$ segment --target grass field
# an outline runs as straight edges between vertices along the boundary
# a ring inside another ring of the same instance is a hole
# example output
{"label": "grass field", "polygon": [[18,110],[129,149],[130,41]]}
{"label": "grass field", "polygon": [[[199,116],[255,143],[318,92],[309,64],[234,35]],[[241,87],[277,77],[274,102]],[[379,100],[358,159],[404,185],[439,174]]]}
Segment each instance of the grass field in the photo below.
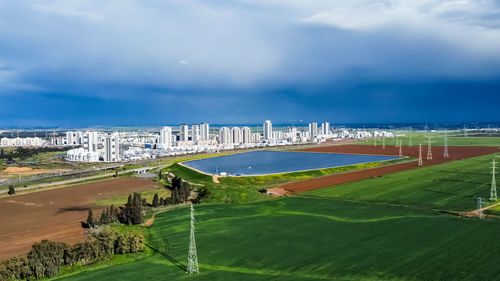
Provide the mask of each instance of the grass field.
{"label": "grass field", "polygon": [[380,202],[446,210],[462,211],[471,210],[476,207],[476,197],[489,198],[491,178],[490,170],[493,154],[484,156],[450,162],[391,174],[383,176],[310,191],[305,193],[306,195],[331,198],[338,198],[374,202]]}
{"label": "grass field", "polygon": [[[424,133],[426,132],[395,131],[394,134],[403,134],[405,135],[397,138],[397,139],[401,141],[404,146],[408,145],[411,137],[412,143],[415,146],[419,144],[427,145],[428,140],[427,136],[431,136],[432,145],[443,146],[444,144],[444,132],[434,132]],[[454,133],[448,133],[448,146],[500,146],[500,137],[475,137],[473,136],[465,137],[462,135]],[[363,144],[374,145],[375,141],[374,138],[369,140],[361,140],[356,143]],[[396,143],[396,137],[392,138],[385,138],[386,145],[395,145]],[[377,145],[382,146],[382,138],[376,138]]]}
{"label": "grass field", "polygon": [[[493,280],[500,277],[500,271],[497,266],[500,243],[490,243],[489,239],[481,239],[477,237],[495,237],[500,230],[500,220],[485,220],[465,219],[426,210],[387,206],[376,206],[370,203],[341,201],[324,198],[306,198],[294,197],[249,204],[229,205],[202,205],[196,207],[198,254],[201,274],[187,277],[182,268],[177,267],[159,253],[132,263],[111,266],[66,277],[59,280],[290,280]],[[150,246],[161,251],[160,228],[167,232],[170,244],[169,257],[186,266],[189,232],[188,209],[182,208],[159,214],[150,230]]]}

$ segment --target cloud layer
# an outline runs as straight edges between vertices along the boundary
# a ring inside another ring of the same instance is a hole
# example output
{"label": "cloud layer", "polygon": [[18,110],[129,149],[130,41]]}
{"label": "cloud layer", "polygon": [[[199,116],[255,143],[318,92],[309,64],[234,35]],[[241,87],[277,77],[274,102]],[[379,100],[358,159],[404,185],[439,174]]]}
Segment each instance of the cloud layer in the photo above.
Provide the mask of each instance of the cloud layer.
{"label": "cloud layer", "polygon": [[[150,123],[156,124],[206,120],[216,122],[256,122],[266,118],[278,120],[323,118],[334,122],[360,122],[372,120],[370,114],[377,113],[380,122],[445,120],[461,108],[472,106],[478,108],[453,117],[471,120],[496,118],[483,110],[499,104],[500,64],[500,4],[496,1],[302,1],[286,0],[238,1],[202,0],[154,1],[124,0],[99,1],[84,0],[27,1],[0,0],[0,114],[0,126],[34,125],[42,120],[48,124],[76,125]],[[65,114],[64,106],[99,115],[84,118],[76,114],[63,120],[57,117]],[[427,101],[452,99],[453,108],[441,110]],[[30,101],[39,101],[43,106],[30,105]],[[143,112],[136,117],[127,112]],[[477,93],[483,96],[483,100],[476,100]],[[430,112],[427,117],[418,112]]]}

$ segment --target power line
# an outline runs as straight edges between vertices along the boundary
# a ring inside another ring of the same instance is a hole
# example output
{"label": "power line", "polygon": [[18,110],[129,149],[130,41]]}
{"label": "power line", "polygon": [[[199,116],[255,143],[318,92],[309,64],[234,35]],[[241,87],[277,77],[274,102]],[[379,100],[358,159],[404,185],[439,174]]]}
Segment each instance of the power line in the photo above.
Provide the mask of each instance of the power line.
{"label": "power line", "polygon": [[496,166],[495,159],[493,159],[492,164],[492,177],[490,193],[490,201],[495,201],[499,200],[497,198],[496,181]]}
{"label": "power line", "polygon": [[188,256],[188,263],[187,272],[188,274],[199,273],[199,269],[198,262],[196,245],[195,238],[194,211],[193,204],[191,204],[191,221],[190,240]]}

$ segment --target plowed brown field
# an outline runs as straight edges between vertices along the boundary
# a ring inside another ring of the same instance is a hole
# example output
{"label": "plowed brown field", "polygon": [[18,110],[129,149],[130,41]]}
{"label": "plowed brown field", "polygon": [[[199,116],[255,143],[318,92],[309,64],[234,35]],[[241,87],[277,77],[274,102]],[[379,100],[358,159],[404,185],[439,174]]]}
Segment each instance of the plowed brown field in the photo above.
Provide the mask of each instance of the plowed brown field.
{"label": "plowed brown field", "polygon": [[98,200],[124,194],[156,188],[158,184],[148,179],[130,178],[118,178],[114,179],[76,185],[68,187],[0,198],[0,261],[9,257],[25,254],[31,249],[31,245],[44,239],[74,243],[85,239],[84,230],[80,223],[86,220],[89,207],[95,208],[95,215],[101,207],[96,207],[92,204]]}
{"label": "plowed brown field", "polygon": [[[269,191],[277,195],[283,195],[297,193],[320,188],[383,175],[410,169],[418,168],[417,161],[410,162],[356,171],[331,175],[300,181],[283,184]],[[431,150],[433,156],[433,160],[426,160],[427,152],[427,147],[422,147],[423,162],[424,166],[432,165],[462,159],[499,152],[500,152],[500,147],[481,147],[459,146],[448,146],[449,158],[443,158],[444,147],[440,146],[433,146]],[[388,146],[384,149],[380,146],[350,145],[336,145],[334,146],[325,146],[305,149],[300,151],[312,152],[335,153],[361,154],[380,155],[399,155],[399,147]],[[418,158],[419,152],[418,145],[411,147],[402,147],[403,155]]]}

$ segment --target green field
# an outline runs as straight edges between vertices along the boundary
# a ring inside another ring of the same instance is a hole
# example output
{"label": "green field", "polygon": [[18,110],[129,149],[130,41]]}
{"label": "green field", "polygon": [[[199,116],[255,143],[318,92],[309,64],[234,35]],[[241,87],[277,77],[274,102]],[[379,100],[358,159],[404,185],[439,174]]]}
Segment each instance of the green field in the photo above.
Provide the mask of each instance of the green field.
{"label": "green field", "polygon": [[367,179],[310,191],[305,193],[306,195],[322,197],[347,199],[381,203],[387,203],[445,210],[464,211],[475,209],[476,205],[476,197],[489,198],[491,178],[490,170],[492,158],[498,154],[488,155],[445,163],[386,175],[380,177]]}
{"label": "green field", "polygon": [[[159,252],[147,255],[133,262],[86,268],[84,272],[63,276],[57,280],[422,280],[500,280],[499,256],[500,244],[494,241],[500,232],[500,219],[491,216],[484,220],[464,218],[446,213],[441,210],[471,210],[475,208],[474,196],[488,197],[490,184],[489,163],[494,155],[479,157],[405,171],[389,175],[312,191],[296,196],[243,204],[204,204],[196,206],[196,237],[201,274],[187,276],[184,271],[187,261],[189,230],[189,209],[184,207],[157,214],[154,224],[147,229],[149,246]],[[160,231],[167,233],[170,245],[167,256],[159,253],[164,251]],[[201,181],[208,180],[198,175],[190,175]],[[187,173],[197,173],[188,169]]]}
{"label": "green field", "polygon": [[[133,263],[115,265],[66,277],[61,280],[296,280],[492,280],[500,277],[500,271],[498,267],[500,244],[478,237],[496,237],[500,230],[500,220],[488,220],[464,219],[431,211],[342,201],[323,198],[303,198],[295,197],[249,204],[229,205],[202,205],[196,207],[197,231],[197,242],[201,275],[187,276],[182,269],[173,264],[161,254],[156,254]],[[160,237],[160,227],[167,233],[170,245],[169,258],[185,266],[187,260],[189,225],[187,207],[159,214],[150,230],[151,234],[150,246],[159,250],[163,249]]]}
{"label": "green field", "polygon": [[[390,137],[385,138],[385,144],[388,146],[392,146],[396,144],[396,140],[401,141],[404,146],[409,145],[410,139],[411,138],[413,146],[420,144],[425,145],[428,143],[428,136],[430,136],[432,145],[443,146],[445,137],[444,132],[431,132],[427,133],[423,132],[407,131],[394,131],[394,134],[404,134],[404,136],[389,138]],[[448,133],[448,146],[500,146],[500,137],[477,137],[471,136],[465,137],[462,135],[455,133]],[[375,139],[360,140],[355,143],[365,145],[375,145]],[[383,142],[382,138],[377,138],[376,143],[381,147]]]}

